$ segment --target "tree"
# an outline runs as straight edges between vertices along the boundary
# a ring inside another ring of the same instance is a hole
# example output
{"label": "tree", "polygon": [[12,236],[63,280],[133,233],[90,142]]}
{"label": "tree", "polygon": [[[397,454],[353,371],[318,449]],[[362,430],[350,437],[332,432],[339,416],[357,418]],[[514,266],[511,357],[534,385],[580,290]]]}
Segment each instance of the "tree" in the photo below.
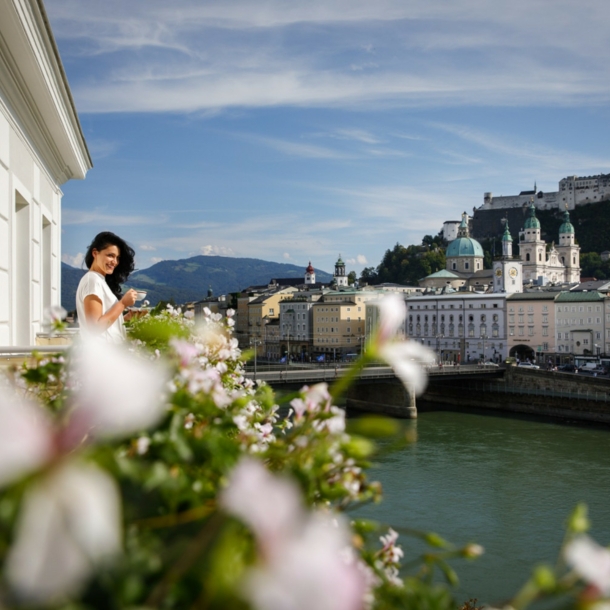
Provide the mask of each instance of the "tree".
{"label": "tree", "polygon": [[350,271],[348,275],[348,284],[352,286],[357,279],[357,275],[355,271]]}

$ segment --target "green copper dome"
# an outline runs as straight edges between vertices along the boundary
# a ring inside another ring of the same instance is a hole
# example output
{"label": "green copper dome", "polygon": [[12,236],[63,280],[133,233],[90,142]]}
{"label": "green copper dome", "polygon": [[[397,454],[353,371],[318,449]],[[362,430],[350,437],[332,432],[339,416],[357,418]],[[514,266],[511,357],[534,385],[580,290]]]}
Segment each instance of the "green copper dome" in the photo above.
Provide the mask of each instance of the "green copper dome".
{"label": "green copper dome", "polygon": [[559,230],[559,234],[575,234],[574,228],[570,221],[569,211],[568,213],[567,209],[564,214],[564,221]]}
{"label": "green copper dome", "polygon": [[459,237],[451,242],[448,247],[446,253],[446,257],[461,257],[465,256],[476,257],[483,257],[484,255],[483,250],[479,242],[472,238],[468,237]]}
{"label": "green copper dome", "polygon": [[531,204],[529,208],[529,215],[525,222],[524,229],[541,229],[540,223],[535,214],[536,210],[534,204]]}
{"label": "green copper dome", "polygon": [[505,230],[502,239],[503,242],[512,242],[513,240],[509,230],[508,222],[506,222],[505,226]]}

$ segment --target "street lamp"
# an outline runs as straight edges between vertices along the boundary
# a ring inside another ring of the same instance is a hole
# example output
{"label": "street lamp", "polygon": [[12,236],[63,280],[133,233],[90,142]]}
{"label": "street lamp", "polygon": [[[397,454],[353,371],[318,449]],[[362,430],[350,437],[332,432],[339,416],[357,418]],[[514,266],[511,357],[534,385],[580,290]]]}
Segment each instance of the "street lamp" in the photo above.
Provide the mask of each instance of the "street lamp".
{"label": "street lamp", "polygon": [[440,339],[444,338],[444,334],[441,333],[436,335],[437,345],[437,365],[442,363],[441,362],[440,345]]}
{"label": "street lamp", "polygon": [[264,332],[263,353],[264,356],[267,361],[267,364],[269,364],[269,356],[267,350],[267,341],[266,337],[267,331],[267,325],[268,325],[270,321],[268,318],[264,318],[263,322],[264,324]]}
{"label": "street lamp", "polygon": [[260,345],[260,340],[259,340],[255,338],[250,340],[250,345],[254,345],[254,379],[256,382],[257,372],[257,346]]}
{"label": "street lamp", "polygon": [[488,338],[488,337],[485,332],[484,334],[481,335],[481,337],[483,341],[483,364],[485,364],[486,360],[485,352],[486,350],[486,341]]}

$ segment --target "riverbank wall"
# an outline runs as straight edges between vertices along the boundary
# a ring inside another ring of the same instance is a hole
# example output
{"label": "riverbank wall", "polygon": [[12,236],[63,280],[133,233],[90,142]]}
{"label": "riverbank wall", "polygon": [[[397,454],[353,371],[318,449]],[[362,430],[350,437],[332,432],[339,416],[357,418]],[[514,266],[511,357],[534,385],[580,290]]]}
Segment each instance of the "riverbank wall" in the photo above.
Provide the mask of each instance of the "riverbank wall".
{"label": "riverbank wall", "polygon": [[603,423],[610,426],[610,379],[606,378],[536,370],[528,370],[516,367],[508,367],[502,377],[483,381],[467,379],[432,379],[425,393],[417,399],[418,405],[423,408],[430,405],[446,405],[455,408],[472,408],[529,414],[546,417]]}

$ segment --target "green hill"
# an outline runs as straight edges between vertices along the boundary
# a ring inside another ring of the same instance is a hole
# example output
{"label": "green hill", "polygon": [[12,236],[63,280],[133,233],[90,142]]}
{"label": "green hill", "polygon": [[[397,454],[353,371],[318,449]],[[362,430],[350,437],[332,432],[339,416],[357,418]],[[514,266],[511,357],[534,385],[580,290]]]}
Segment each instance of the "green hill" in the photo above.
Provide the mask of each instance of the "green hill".
{"label": "green hill", "polygon": [[[147,298],[153,306],[161,300],[166,301],[172,299],[177,303],[199,300],[207,296],[209,286],[216,295],[236,292],[251,285],[266,285],[272,278],[304,278],[304,267],[249,258],[237,258],[214,256],[198,256],[187,259],[162,261],[146,269],[134,272],[129,279],[128,286],[149,291]],[[62,304],[68,311],[75,309],[75,294],[78,283],[85,271],[62,263]],[[316,281],[330,283],[333,275],[316,269]]]}

